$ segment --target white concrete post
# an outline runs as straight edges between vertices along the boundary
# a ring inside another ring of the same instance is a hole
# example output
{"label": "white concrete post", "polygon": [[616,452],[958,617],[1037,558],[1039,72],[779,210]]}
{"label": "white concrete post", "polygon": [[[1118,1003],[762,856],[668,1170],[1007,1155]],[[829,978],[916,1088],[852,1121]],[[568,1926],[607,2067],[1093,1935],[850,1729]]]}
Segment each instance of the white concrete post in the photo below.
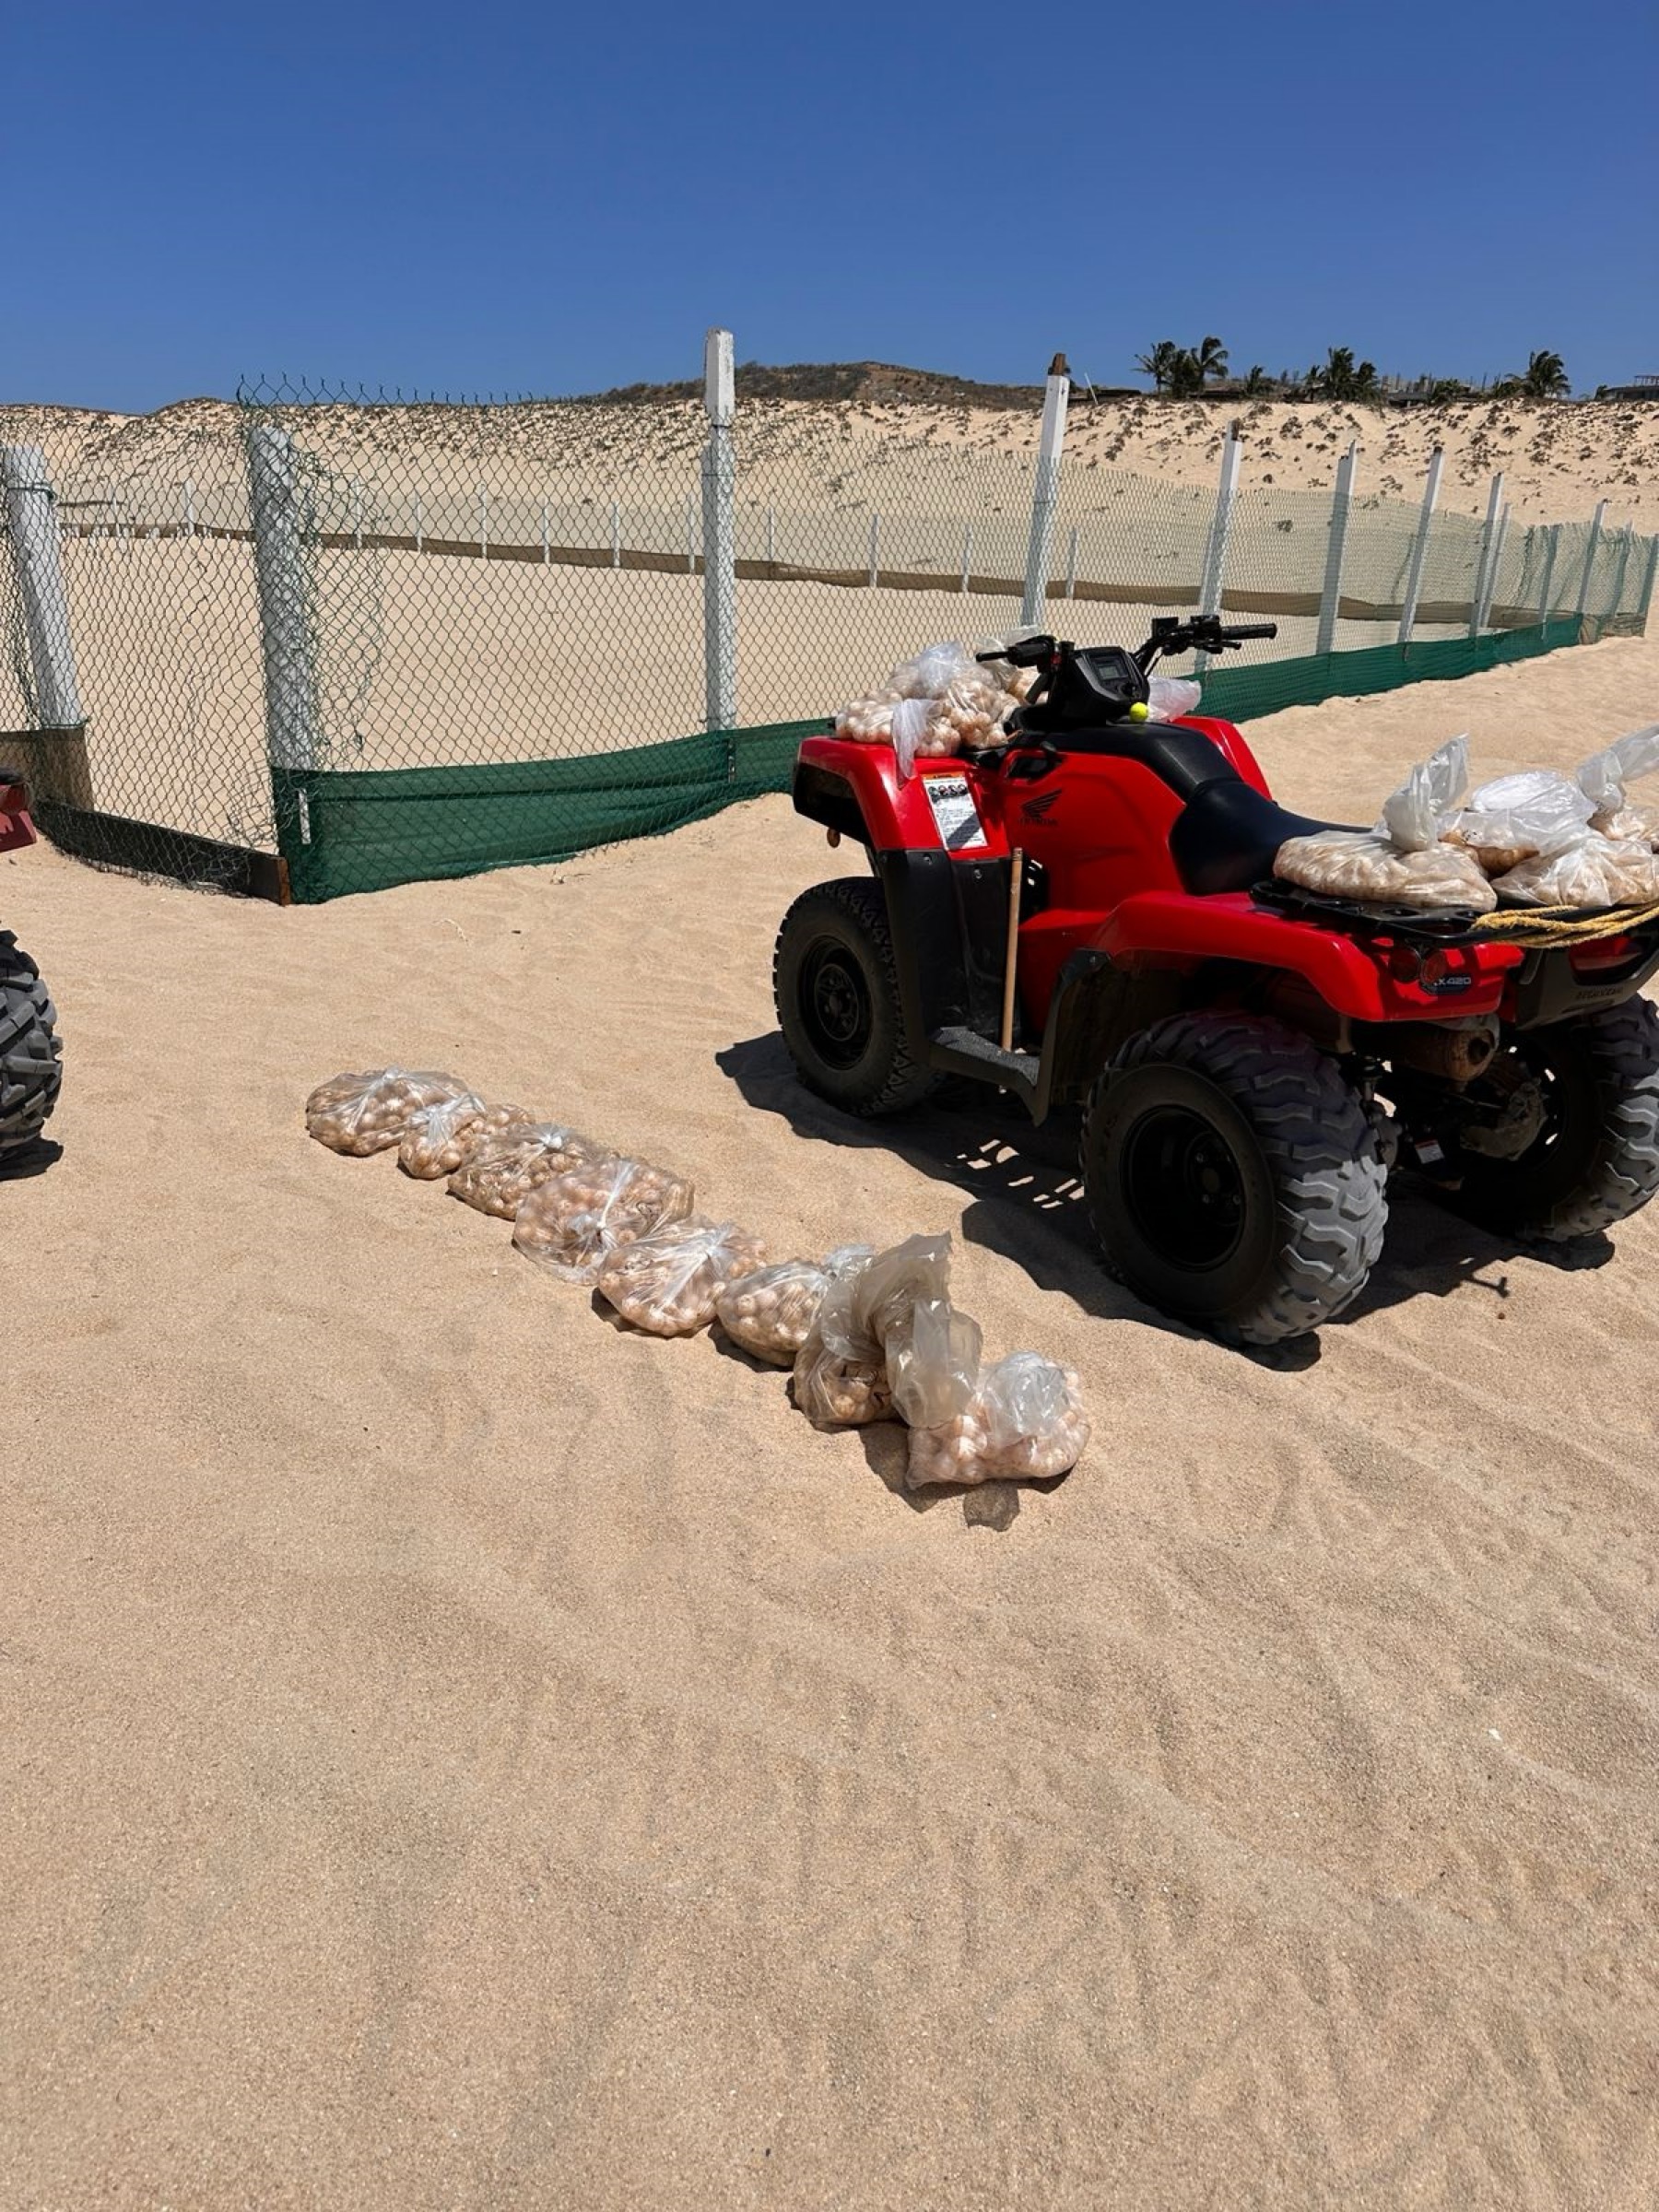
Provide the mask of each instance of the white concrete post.
{"label": "white concrete post", "polygon": [[182,517],[183,532],[186,537],[194,539],[196,535],[196,501],[194,482],[187,480],[182,487]]}
{"label": "white concrete post", "polygon": [[[1218,615],[1221,612],[1227,552],[1236,496],[1241,450],[1239,422],[1230,423],[1223,441],[1219,481],[1207,547],[1198,609],[1200,614]],[[1210,656],[1200,653],[1195,657],[1195,671],[1202,675]]]}
{"label": "white concrete post", "polygon": [[1540,593],[1538,618],[1540,627],[1548,621],[1551,604],[1551,588],[1559,548],[1561,525],[1558,524],[1546,529],[1547,547]]}
{"label": "white concrete post", "polygon": [[1358,441],[1353,439],[1338,465],[1335,486],[1324,574],[1315,644],[1315,654],[1324,655],[1334,652],[1339,613],[1342,572],[1357,464]]}
{"label": "white concrete post", "polygon": [[1035,477],[1021,616],[1023,625],[1036,624],[1045,603],[1070,387],[1069,371],[1064,353],[1054,355],[1047,379]]}
{"label": "white concrete post", "polygon": [[418,553],[423,551],[423,524],[422,503],[420,496],[417,494],[414,498],[413,506],[413,516],[415,548]]}
{"label": "white concrete post", "polygon": [[1500,515],[1501,511],[1504,477],[1500,470],[1491,479],[1487,513],[1481,537],[1476,575],[1472,591],[1468,633],[1470,638],[1477,637],[1483,625],[1483,611],[1488,598],[1488,586]]}
{"label": "white concrete post", "polygon": [[1632,524],[1627,524],[1623,533],[1613,588],[1609,597],[1608,609],[1609,615],[1617,615],[1621,607],[1625,584],[1630,559],[1634,535]]}
{"label": "white concrete post", "polygon": [[0,446],[0,483],[3,487],[40,726],[48,729],[78,728],[84,724],[72,642],[54,496],[42,449],[31,446]]}
{"label": "white concrete post", "polygon": [[1605,498],[1597,503],[1593,516],[1574,613],[1582,619],[1586,611],[1592,573],[1599,547],[1607,501]]}
{"label": "white concrete post", "polygon": [[696,564],[696,536],[695,500],[692,495],[688,494],[685,505],[685,535],[687,573],[695,573]]}
{"label": "white concrete post", "polygon": [[353,541],[355,549],[360,551],[363,545],[363,502],[361,480],[353,478],[350,487]]}
{"label": "white concrete post", "polygon": [[735,574],[735,466],[733,441],[735,406],[734,343],[731,332],[716,327],[706,333],[704,404],[710,429],[702,465],[704,579],[705,703],[706,727],[712,731],[734,729],[737,715],[737,631]]}
{"label": "white concrete post", "polygon": [[1654,591],[1656,579],[1659,575],[1659,533],[1649,539],[1649,552],[1643,586],[1637,612],[1644,632]]}
{"label": "white concrete post", "polygon": [[765,532],[765,558],[769,566],[775,565],[775,508],[770,502],[766,511]]}
{"label": "white concrete post", "polygon": [[965,526],[963,543],[961,571],[961,591],[965,595],[970,589],[974,539],[973,525],[970,524]]}
{"label": "white concrete post", "polygon": [[1437,445],[1430,455],[1418,527],[1409,559],[1398,638],[1399,644],[1408,644],[1413,634],[1430,533],[1444,463],[1444,449]]}
{"label": "white concrete post", "polygon": [[318,761],[320,724],[314,633],[308,599],[304,553],[308,522],[295,449],[288,431],[272,424],[255,427],[250,440],[250,497],[265,673],[267,753],[274,767],[300,771],[314,769]]}
{"label": "white concrete post", "polygon": [[1075,599],[1079,544],[1079,532],[1077,526],[1073,526],[1069,533],[1066,573],[1065,594],[1067,600]]}
{"label": "white concrete post", "polygon": [[1490,629],[1492,609],[1511,514],[1510,505],[1506,501],[1500,508],[1493,533],[1489,558],[1487,563],[1484,585],[1477,613],[1478,619],[1478,634]]}
{"label": "white concrete post", "polygon": [[869,587],[877,587],[879,575],[880,529],[880,516],[878,511],[873,511],[870,519],[867,553]]}
{"label": "white concrete post", "polygon": [[488,496],[486,488],[481,484],[478,489],[478,536],[479,555],[481,559],[488,559]]}
{"label": "white concrete post", "polygon": [[610,564],[614,570],[621,568],[620,515],[619,502],[612,500],[610,507]]}
{"label": "white concrete post", "polygon": [[540,532],[542,560],[544,566],[550,565],[550,521],[548,501],[544,498],[540,503]]}

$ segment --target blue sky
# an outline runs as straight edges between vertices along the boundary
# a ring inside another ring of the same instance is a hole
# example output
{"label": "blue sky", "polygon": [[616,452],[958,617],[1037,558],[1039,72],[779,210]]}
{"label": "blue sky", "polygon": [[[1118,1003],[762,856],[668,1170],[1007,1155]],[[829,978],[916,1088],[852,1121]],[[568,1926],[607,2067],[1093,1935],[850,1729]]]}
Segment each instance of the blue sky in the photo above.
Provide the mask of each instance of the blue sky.
{"label": "blue sky", "polygon": [[994,380],[1037,381],[1056,346],[1098,383],[1134,381],[1133,357],[1156,337],[1221,335],[1237,366],[1303,364],[1340,342],[1390,371],[1476,376],[1519,367],[1536,345],[1562,351],[1578,390],[1659,367],[1653,197],[1659,13],[1647,0],[1512,0],[1153,6],[599,6],[317,5],[312,0],[235,6],[12,2],[6,23],[7,310],[0,328],[0,396],[142,409],[263,372],[436,390],[568,392],[696,374],[706,324],[732,326],[740,360],[887,359]]}

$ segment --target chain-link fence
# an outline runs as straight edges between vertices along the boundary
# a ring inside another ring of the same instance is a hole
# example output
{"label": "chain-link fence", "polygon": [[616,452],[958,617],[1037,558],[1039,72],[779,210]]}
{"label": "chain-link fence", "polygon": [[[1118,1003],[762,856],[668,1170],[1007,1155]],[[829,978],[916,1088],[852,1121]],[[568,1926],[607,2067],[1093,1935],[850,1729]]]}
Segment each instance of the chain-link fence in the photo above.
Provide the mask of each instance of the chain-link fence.
{"label": "chain-link fence", "polygon": [[673,827],[760,790],[783,788],[799,735],[929,640],[1003,633],[1024,619],[1082,638],[1137,643],[1151,616],[1208,608],[1278,624],[1278,639],[1206,678],[1211,704],[1240,714],[1481,665],[1644,622],[1659,541],[1597,525],[1512,525],[1500,507],[1482,521],[1382,499],[1254,486],[1205,489],[1089,465],[1048,473],[1038,453],[985,452],[947,437],[856,436],[837,410],[755,409],[724,432],[691,400],[634,415],[555,403],[357,402],[287,389],[259,391],[176,435],[48,481],[38,449],[5,441],[6,529],[0,532],[0,752],[20,754],[49,833],[74,852],[191,880],[311,898],[538,859]]}

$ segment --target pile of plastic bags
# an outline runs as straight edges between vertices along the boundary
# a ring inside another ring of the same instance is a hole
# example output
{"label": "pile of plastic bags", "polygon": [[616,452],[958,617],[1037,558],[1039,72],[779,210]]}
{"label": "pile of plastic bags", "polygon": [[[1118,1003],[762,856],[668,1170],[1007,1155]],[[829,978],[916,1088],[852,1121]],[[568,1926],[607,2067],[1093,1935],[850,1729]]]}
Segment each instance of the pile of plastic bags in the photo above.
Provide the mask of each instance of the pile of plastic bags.
{"label": "pile of plastic bags", "polygon": [[514,1247],[565,1282],[594,1287],[604,1302],[629,1326],[660,1336],[691,1335],[718,1323],[732,1342],[762,1361],[791,1368],[794,1403],[819,1428],[900,1418],[909,1426],[908,1481],[912,1487],[1044,1478],[1066,1473],[1079,1459],[1090,1435],[1076,1374],[1030,1351],[982,1365],[981,1327],[951,1303],[949,1236],[914,1237],[883,1253],[866,1245],[841,1245],[822,1260],[771,1260],[760,1240],[740,1225],[697,1215],[691,1180],[640,1160],[616,1155],[582,1134],[511,1105],[493,1105],[449,1075],[390,1068],[336,1077],[312,1092],[305,1107],[308,1132],[334,1150],[359,1156],[395,1147],[404,1171],[425,1180],[447,1174],[450,1192],[482,1212],[512,1218]]}
{"label": "pile of plastic bags", "polygon": [[1659,901],[1659,806],[1632,805],[1628,785],[1659,769],[1658,723],[1630,733],[1583,762],[1572,778],[1550,771],[1527,771],[1493,779],[1468,794],[1467,735],[1453,739],[1412,771],[1370,832],[1328,830],[1291,839],[1279,848],[1275,875],[1307,890],[1360,900],[1431,910],[1489,912],[1500,904],[1596,911]]}
{"label": "pile of plastic bags", "polygon": [[[931,645],[895,667],[880,688],[842,706],[834,718],[835,735],[858,742],[892,744],[900,780],[912,777],[917,759],[950,757],[994,741],[1009,714],[1030,696],[1041,672],[999,658],[981,663],[978,654],[999,654],[1019,639],[1037,633],[1023,628],[1002,636],[982,639],[972,651],[959,640]],[[1170,720],[1196,711],[1201,688],[1195,680],[1152,677],[1149,686],[1149,711],[1156,719]]]}

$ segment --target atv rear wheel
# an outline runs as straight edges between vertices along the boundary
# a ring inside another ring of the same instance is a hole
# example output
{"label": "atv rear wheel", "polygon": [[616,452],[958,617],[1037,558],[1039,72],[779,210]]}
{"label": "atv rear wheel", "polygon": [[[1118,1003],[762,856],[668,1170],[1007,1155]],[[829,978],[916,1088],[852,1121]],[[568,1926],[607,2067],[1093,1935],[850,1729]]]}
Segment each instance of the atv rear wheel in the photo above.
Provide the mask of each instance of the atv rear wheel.
{"label": "atv rear wheel", "polygon": [[776,940],[773,967],[774,1000],[784,1041],[803,1081],[818,1094],[851,1113],[870,1116],[899,1112],[920,1101],[935,1086],[935,1077],[913,1063],[908,1051],[893,949],[882,889],[872,881],[850,877],[822,884],[804,892],[787,912]]}
{"label": "atv rear wheel", "polygon": [[0,1156],[37,1138],[56,1102],[61,1082],[61,1048],[55,1037],[55,1011],[35,964],[18,947],[12,934],[0,931]]}
{"label": "atv rear wheel", "polygon": [[1305,1334],[1340,1312],[1359,1292],[1380,1251],[1386,1219],[1386,1168],[1377,1134],[1359,1097],[1332,1061],[1298,1032],[1265,1018],[1202,1014],[1167,1018],[1129,1040],[1102,1072],[1090,1097],[1083,1131],[1082,1174],[1089,1210],[1112,1271],[1148,1303],[1233,1343],[1263,1345]]}
{"label": "atv rear wheel", "polygon": [[1488,1228],[1559,1241],[1596,1233],[1639,1211],[1659,1191],[1659,1015],[1647,1000],[1634,999],[1583,1018],[1522,1032],[1511,1048],[1514,1060],[1541,1094],[1542,1125],[1533,1143],[1512,1159],[1489,1157],[1459,1147],[1463,1180],[1453,1203]]}

